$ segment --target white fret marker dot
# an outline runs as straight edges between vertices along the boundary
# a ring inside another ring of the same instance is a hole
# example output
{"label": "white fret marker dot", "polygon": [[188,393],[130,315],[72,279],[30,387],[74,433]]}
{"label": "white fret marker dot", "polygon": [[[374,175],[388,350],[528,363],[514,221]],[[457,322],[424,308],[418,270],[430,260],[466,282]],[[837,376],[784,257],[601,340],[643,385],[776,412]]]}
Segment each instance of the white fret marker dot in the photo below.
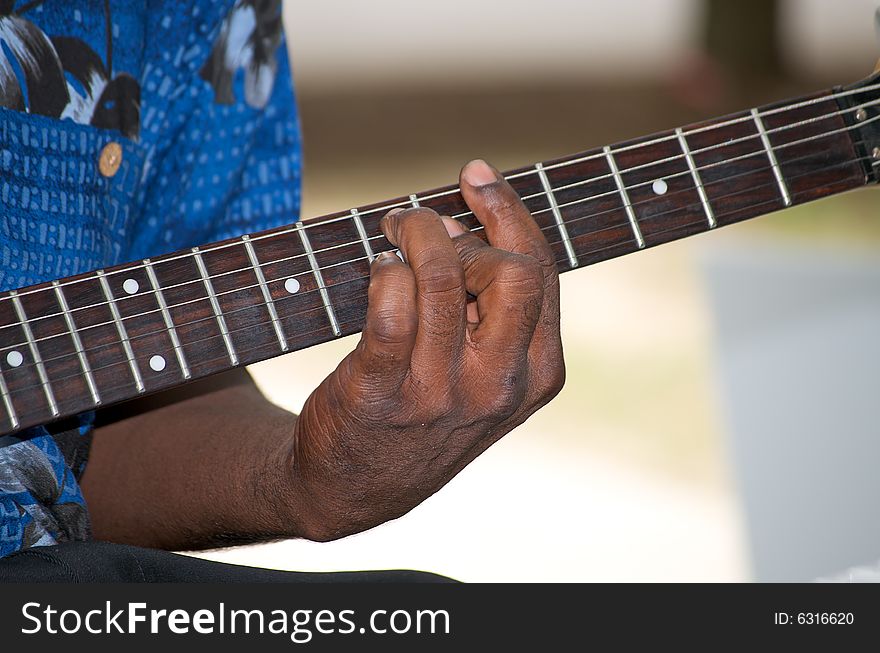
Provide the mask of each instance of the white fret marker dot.
{"label": "white fret marker dot", "polygon": [[154,371],[160,372],[165,369],[166,365],[166,361],[161,355],[155,355],[150,358],[149,363],[150,368]]}
{"label": "white fret marker dot", "polygon": [[6,359],[7,363],[12,367],[16,367],[20,366],[23,362],[23,356],[18,350],[13,350],[7,353]]}
{"label": "white fret marker dot", "polygon": [[138,282],[134,279],[129,278],[124,281],[123,285],[123,289],[127,294],[132,295],[138,292],[139,288]]}
{"label": "white fret marker dot", "polygon": [[655,194],[660,195],[664,195],[668,190],[668,183],[661,179],[653,182],[652,188]]}
{"label": "white fret marker dot", "polygon": [[294,294],[298,292],[301,286],[300,282],[294,278],[288,278],[285,282],[284,286],[286,291],[291,294]]}

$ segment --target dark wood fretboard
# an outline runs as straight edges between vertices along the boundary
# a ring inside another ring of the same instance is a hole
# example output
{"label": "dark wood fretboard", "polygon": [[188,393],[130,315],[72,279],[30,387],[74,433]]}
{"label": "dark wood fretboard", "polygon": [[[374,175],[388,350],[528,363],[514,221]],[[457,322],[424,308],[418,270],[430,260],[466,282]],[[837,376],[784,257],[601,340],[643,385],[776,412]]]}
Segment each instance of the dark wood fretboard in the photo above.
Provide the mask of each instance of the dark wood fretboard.
{"label": "dark wood fretboard", "polygon": [[[0,433],[8,433],[181,384],[192,380],[360,331],[365,315],[370,260],[392,247],[379,231],[379,220],[391,207],[423,206],[458,219],[483,234],[455,186],[451,186],[257,234],[0,294]],[[533,214],[551,246],[562,272],[876,182],[880,155],[880,86],[877,76],[854,86],[770,106],[505,173]]]}

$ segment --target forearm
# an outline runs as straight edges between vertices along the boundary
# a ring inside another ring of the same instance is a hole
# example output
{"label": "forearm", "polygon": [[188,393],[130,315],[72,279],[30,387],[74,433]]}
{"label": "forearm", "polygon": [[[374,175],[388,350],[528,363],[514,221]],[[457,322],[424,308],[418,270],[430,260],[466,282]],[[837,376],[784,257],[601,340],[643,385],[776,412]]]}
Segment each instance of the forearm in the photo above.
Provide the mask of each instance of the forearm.
{"label": "forearm", "polygon": [[98,428],[82,484],[97,539],[170,549],[190,549],[299,535],[288,455],[296,416],[269,403],[252,383],[236,383],[177,401]]}

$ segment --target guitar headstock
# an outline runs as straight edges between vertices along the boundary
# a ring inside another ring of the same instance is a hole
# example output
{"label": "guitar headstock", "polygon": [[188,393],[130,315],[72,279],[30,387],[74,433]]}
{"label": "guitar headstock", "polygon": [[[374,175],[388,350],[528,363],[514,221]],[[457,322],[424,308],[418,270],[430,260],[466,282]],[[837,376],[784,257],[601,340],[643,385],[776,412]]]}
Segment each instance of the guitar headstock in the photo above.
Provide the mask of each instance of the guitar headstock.
{"label": "guitar headstock", "polygon": [[[880,183],[880,61],[879,59],[873,73],[867,78],[843,89],[839,89],[838,99],[856,151],[863,163],[867,179],[875,183]],[[874,27],[880,45],[880,7],[874,14]]]}
{"label": "guitar headstock", "polygon": [[862,162],[868,183],[880,183],[880,70],[876,70],[871,76],[857,83],[841,89],[836,89],[839,104],[857,155]]}

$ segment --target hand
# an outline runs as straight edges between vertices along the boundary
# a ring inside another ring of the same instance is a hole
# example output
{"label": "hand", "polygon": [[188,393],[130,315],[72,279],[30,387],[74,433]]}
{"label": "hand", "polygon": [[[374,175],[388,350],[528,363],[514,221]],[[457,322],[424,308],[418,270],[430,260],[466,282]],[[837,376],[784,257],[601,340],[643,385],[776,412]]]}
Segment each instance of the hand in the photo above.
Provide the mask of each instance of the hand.
{"label": "hand", "polygon": [[544,236],[513,189],[486,163],[474,160],[461,173],[461,194],[485,230],[489,245],[457,223],[424,208],[400,210],[383,217],[382,231],[403,253],[407,263],[388,253],[372,263],[366,324],[358,346],[308,399],[295,425],[295,438],[289,457],[299,535],[322,542],[355,533],[403,515],[438,490],[481,453],[555,396],[564,384],[564,366],[559,328],[559,284],[554,258]]}

